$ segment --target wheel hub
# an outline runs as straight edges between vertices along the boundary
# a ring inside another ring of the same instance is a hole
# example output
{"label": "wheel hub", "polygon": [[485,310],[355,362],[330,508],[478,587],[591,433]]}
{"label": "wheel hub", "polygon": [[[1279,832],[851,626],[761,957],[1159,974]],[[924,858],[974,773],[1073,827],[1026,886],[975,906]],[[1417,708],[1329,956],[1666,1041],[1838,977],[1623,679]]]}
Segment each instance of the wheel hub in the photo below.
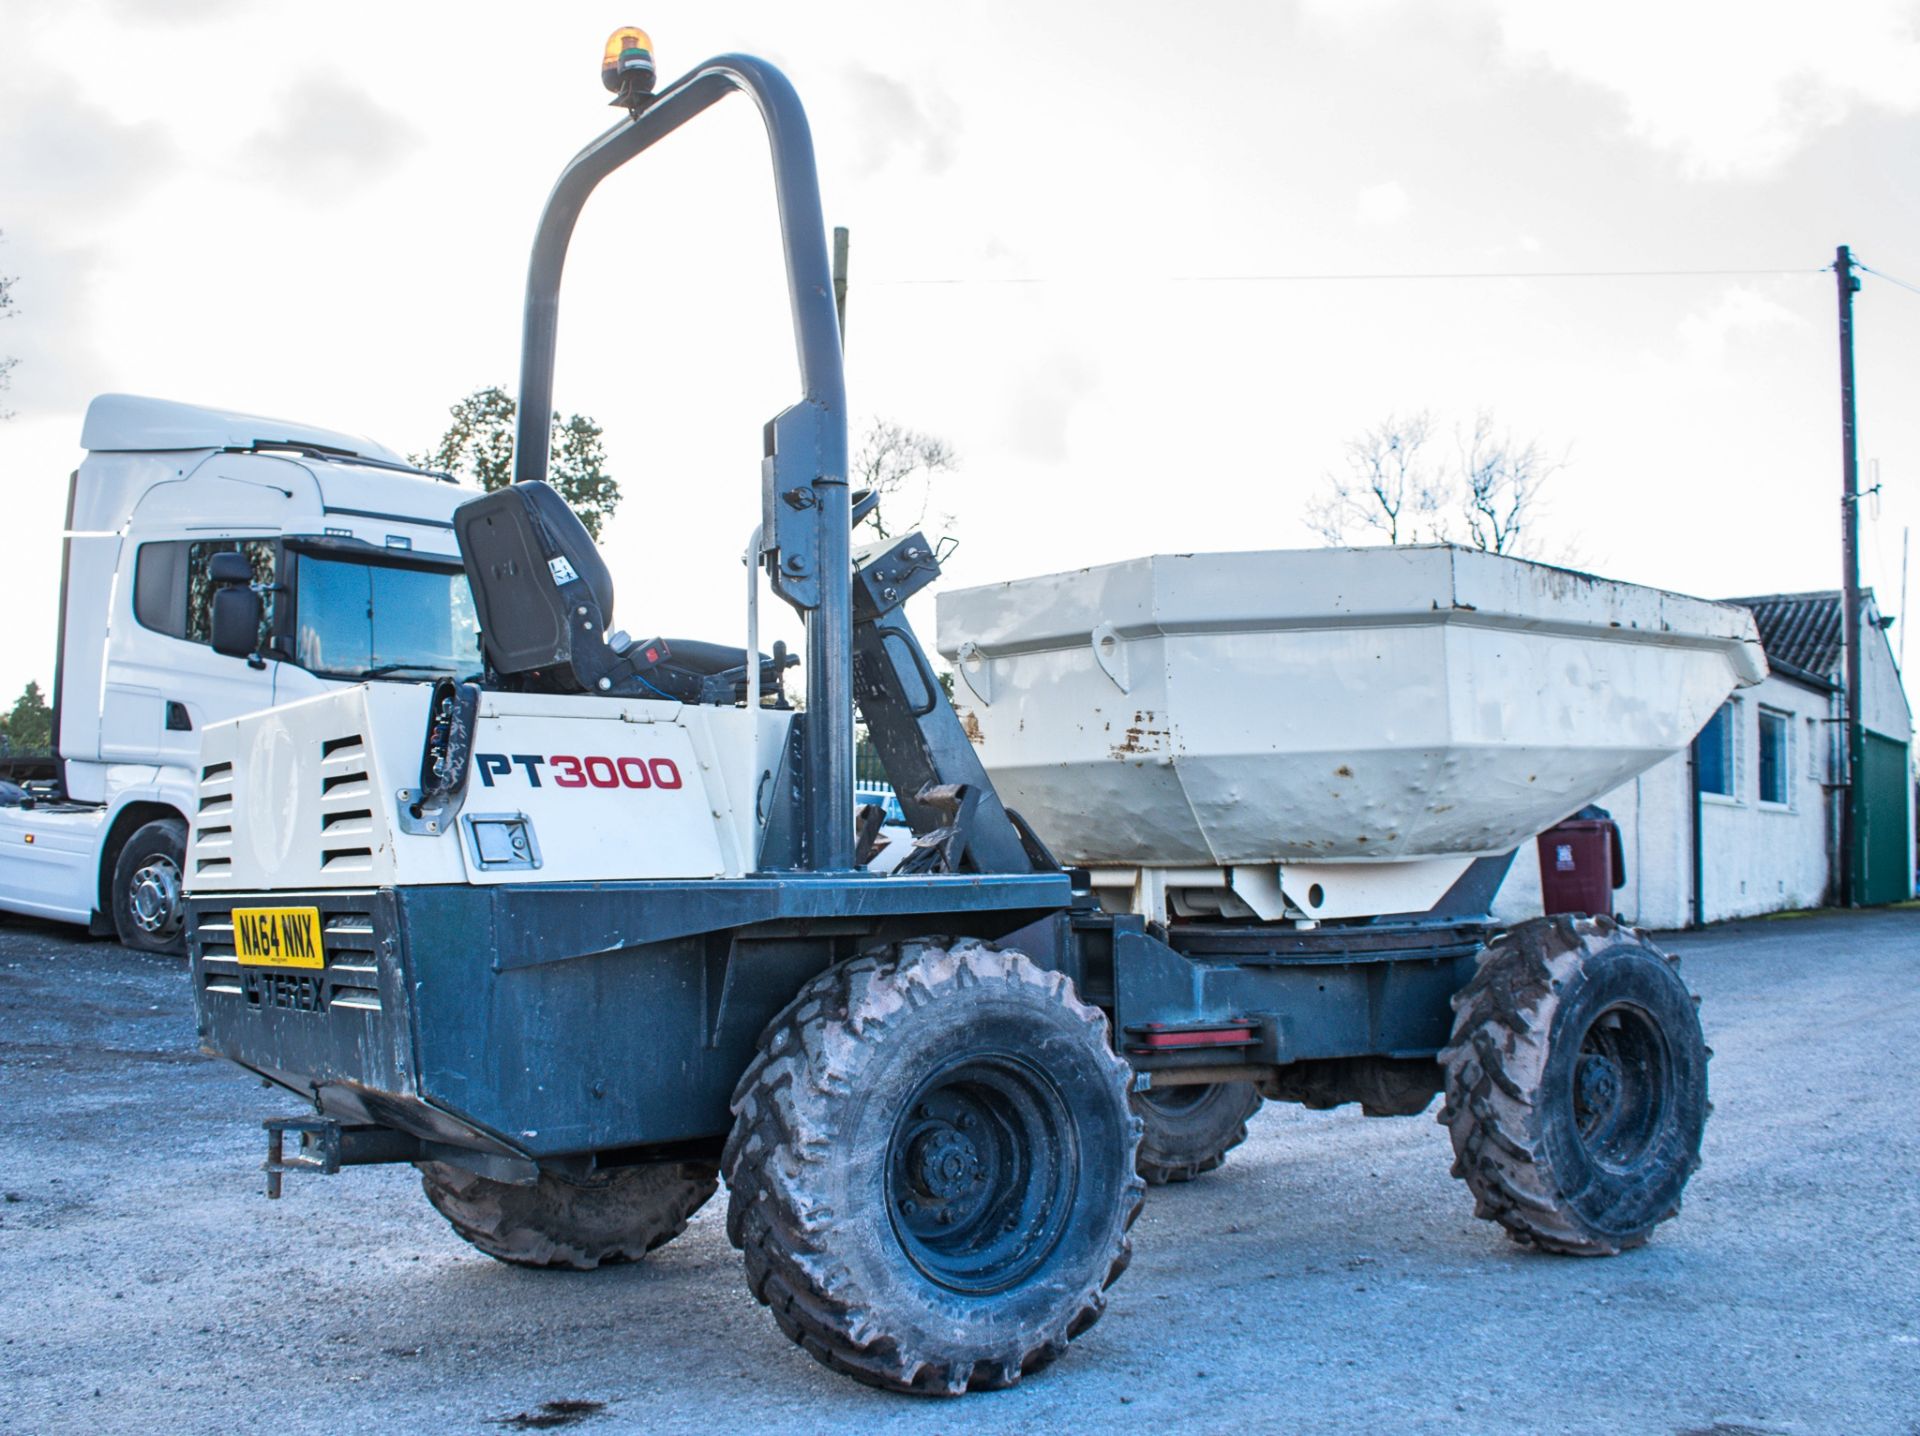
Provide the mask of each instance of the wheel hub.
{"label": "wheel hub", "polygon": [[169,857],[153,857],[135,872],[129,889],[129,908],[133,921],[142,931],[155,936],[171,936],[178,931],[183,919],[180,874],[177,866]]}
{"label": "wheel hub", "polygon": [[1618,1101],[1620,1088],[1619,1072],[1613,1062],[1605,1056],[1589,1054],[1581,1057],[1577,1075],[1576,1108],[1583,1121],[1591,1117],[1602,1118],[1611,1111]]}
{"label": "wheel hub", "polygon": [[939,1285],[967,1294],[990,1294],[1017,1285],[1045,1263],[1066,1230],[1076,1186],[1074,1124],[1056,1085],[1048,1075],[1013,1054],[975,1055],[949,1065],[924,1084],[899,1121],[887,1152],[885,1182],[895,1234],[914,1265]]}
{"label": "wheel hub", "polygon": [[1603,1166],[1616,1171],[1629,1170],[1656,1143],[1674,1103],[1672,1062],[1657,1024],[1641,1009],[1623,1002],[1600,1012],[1583,1035],[1572,1077],[1573,1116],[1578,1137],[1590,1156]]}
{"label": "wheel hub", "polygon": [[935,1201],[951,1201],[967,1194],[983,1181],[981,1155],[973,1142],[959,1130],[943,1125],[924,1134],[916,1140],[909,1161],[914,1173],[914,1184],[919,1193]]}

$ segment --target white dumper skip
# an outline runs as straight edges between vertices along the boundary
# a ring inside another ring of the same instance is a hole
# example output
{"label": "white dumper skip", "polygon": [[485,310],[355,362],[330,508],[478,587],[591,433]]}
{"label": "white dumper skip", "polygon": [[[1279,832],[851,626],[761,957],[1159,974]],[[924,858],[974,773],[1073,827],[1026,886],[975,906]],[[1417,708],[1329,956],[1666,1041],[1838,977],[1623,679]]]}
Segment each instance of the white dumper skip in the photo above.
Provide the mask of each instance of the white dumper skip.
{"label": "white dumper skip", "polygon": [[1063,862],[1088,868],[1106,905],[1148,913],[1316,919],[1427,911],[1479,857],[1501,854],[1686,745],[1734,688],[1758,682],[1768,672],[1751,614],[1742,609],[1452,545],[1360,549],[1167,555],[944,593],[938,601],[939,647],[961,675],[954,699],[1004,802],[1027,818]]}

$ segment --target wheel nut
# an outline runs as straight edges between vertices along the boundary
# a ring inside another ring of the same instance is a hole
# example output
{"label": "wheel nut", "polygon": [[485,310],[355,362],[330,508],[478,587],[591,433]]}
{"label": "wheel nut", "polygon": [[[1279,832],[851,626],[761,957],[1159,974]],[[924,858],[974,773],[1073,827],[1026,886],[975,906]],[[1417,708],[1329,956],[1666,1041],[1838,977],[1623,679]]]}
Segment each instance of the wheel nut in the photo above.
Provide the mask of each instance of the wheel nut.
{"label": "wheel nut", "polygon": [[903,1215],[911,1217],[918,1214],[918,1208],[916,1203],[910,1199],[906,1199],[901,1204],[901,1210]]}
{"label": "wheel nut", "polygon": [[958,1124],[962,1130],[973,1130],[977,1124],[977,1118],[971,1113],[965,1113],[960,1118]]}

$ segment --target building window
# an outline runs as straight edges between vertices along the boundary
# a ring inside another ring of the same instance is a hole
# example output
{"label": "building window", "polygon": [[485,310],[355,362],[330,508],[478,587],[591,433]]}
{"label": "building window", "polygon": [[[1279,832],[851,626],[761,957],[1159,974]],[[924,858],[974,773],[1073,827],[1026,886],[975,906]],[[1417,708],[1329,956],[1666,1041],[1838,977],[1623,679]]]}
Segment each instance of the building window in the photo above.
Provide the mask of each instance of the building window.
{"label": "building window", "polygon": [[1700,789],[1703,793],[1733,799],[1737,792],[1736,755],[1738,733],[1737,700],[1729,700],[1711,717],[1694,742]]}
{"label": "building window", "polygon": [[1757,747],[1758,795],[1760,803],[1781,806],[1788,805],[1791,797],[1790,716],[1784,713],[1763,708],[1758,711],[1758,740]]}

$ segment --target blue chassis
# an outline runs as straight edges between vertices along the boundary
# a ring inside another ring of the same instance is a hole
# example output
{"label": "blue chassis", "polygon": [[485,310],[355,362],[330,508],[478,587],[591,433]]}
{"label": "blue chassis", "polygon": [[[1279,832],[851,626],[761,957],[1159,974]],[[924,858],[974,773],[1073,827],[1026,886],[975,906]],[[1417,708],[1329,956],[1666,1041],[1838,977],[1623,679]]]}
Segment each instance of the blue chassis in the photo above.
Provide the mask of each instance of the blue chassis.
{"label": "blue chassis", "polygon": [[[1469,915],[1299,932],[1283,928],[1185,924],[1164,932],[1075,902],[1067,874],[807,878],[383,889],[376,893],[275,894],[276,903],[314,903],[328,924],[328,968],[304,982],[237,965],[219,930],[232,900],[194,899],[190,911],[192,964],[204,1047],[308,1098],[339,1124],[391,1129],[456,1149],[541,1161],[713,1147],[730,1127],[729,1097],[766,1024],[819,970],[878,944],[928,936],[998,940],[1071,977],[1084,996],[1112,1013],[1115,1044],[1140,1071],[1272,1068],[1350,1058],[1430,1059],[1447,1037],[1450,997],[1467,978],[1487,930]],[[1245,1037],[1225,1046],[1172,1050],[1147,1047],[1148,1033],[1244,1025]]]}

